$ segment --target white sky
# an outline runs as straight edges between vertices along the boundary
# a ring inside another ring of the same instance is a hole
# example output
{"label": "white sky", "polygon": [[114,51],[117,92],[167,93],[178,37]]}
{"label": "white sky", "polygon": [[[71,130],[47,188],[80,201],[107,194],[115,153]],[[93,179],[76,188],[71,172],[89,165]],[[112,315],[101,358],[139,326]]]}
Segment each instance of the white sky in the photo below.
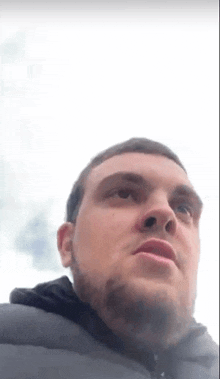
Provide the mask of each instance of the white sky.
{"label": "white sky", "polygon": [[68,273],[61,268],[59,273],[49,270],[42,272],[32,268],[31,257],[14,251],[13,240],[20,228],[24,226],[30,212],[35,212],[48,206],[48,215],[54,232],[63,221],[66,199],[73,183],[80,171],[96,153],[115,143],[134,137],[145,137],[165,143],[179,155],[187,169],[190,179],[204,202],[204,210],[201,222],[201,256],[198,277],[198,291],[195,318],[207,326],[214,340],[218,342],[219,297],[218,242],[218,49],[218,24],[215,16],[201,12],[197,14],[192,12],[178,13],[137,11],[103,12],[54,12],[7,12],[3,10],[1,21],[1,44],[15,40],[17,31],[23,31],[25,35],[25,54],[19,61],[1,64],[3,86],[1,108],[2,119],[0,149],[5,163],[3,175],[3,201],[1,224],[0,289],[0,302],[8,301],[8,295],[15,286],[31,287],[39,282],[49,280]]}

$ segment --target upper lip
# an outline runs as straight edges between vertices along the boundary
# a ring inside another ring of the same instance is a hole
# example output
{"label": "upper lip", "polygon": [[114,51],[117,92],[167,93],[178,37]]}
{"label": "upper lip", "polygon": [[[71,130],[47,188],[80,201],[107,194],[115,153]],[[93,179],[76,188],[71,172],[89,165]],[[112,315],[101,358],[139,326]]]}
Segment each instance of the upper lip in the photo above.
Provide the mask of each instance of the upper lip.
{"label": "upper lip", "polygon": [[142,244],[134,253],[135,254],[136,254],[140,252],[153,253],[153,254],[162,256],[172,260],[175,262],[176,262],[176,254],[171,244],[164,240],[152,238]]}

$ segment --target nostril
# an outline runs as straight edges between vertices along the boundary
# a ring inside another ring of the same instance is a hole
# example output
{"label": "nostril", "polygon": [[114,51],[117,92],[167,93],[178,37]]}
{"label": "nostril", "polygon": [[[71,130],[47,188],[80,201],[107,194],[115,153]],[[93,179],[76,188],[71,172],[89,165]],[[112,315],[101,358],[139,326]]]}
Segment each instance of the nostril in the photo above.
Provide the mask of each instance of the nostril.
{"label": "nostril", "polygon": [[170,232],[172,228],[172,221],[170,220],[166,225],[165,229],[166,229],[167,232]]}
{"label": "nostril", "polygon": [[152,217],[148,218],[145,222],[145,227],[152,227],[156,222],[156,218],[155,217]]}

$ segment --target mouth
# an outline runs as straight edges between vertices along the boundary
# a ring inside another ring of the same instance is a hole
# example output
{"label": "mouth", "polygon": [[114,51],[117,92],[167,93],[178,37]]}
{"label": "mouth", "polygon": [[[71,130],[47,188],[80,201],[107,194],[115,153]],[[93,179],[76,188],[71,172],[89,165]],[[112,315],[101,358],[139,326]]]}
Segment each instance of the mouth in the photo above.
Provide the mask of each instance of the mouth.
{"label": "mouth", "polygon": [[157,255],[173,261],[176,263],[176,254],[171,244],[166,241],[159,239],[154,238],[150,239],[144,243],[133,253],[134,255],[140,253],[148,253]]}

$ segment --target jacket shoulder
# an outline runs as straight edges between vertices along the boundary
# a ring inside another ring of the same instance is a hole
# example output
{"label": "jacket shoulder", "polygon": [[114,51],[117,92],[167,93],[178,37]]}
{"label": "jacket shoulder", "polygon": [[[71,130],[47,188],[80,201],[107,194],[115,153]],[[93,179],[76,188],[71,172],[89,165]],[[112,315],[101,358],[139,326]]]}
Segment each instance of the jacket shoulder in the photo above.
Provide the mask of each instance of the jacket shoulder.
{"label": "jacket shoulder", "polygon": [[86,332],[83,328],[71,321],[59,315],[50,313],[36,308],[22,305],[12,304],[0,305],[0,379],[25,379],[29,378],[36,379],[40,377],[50,379],[71,378],[82,379],[90,378],[93,379],[109,379],[125,377],[128,379],[150,379],[149,371],[139,364],[117,354],[98,342]]}
{"label": "jacket shoulder", "polygon": [[17,304],[0,304],[0,344],[23,345],[27,345],[40,346],[52,349],[59,349],[74,350],[77,345],[78,352],[85,353],[89,350],[94,348],[94,339],[83,328],[72,321],[60,315],[45,311],[34,307]]}

